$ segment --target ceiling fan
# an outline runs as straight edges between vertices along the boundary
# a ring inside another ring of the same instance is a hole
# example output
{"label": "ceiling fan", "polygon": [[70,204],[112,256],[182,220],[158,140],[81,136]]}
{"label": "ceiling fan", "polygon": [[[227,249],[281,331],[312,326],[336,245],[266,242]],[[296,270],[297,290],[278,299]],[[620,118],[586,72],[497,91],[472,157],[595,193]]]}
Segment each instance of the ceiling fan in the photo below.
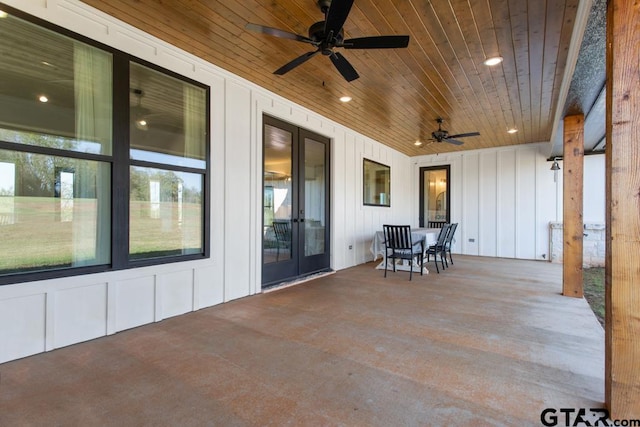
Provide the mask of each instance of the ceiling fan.
{"label": "ceiling fan", "polygon": [[460,134],[450,135],[447,130],[444,130],[440,127],[444,120],[439,117],[435,120],[438,124],[438,130],[432,132],[432,138],[428,141],[435,142],[447,142],[456,145],[461,145],[465,142],[457,140],[456,138],[460,138],[474,136],[478,136],[481,134],[478,132],[473,132]]}
{"label": "ceiling fan", "polygon": [[276,70],[273,74],[282,75],[302,64],[319,53],[329,57],[333,64],[343,77],[349,82],[357,79],[360,75],[340,52],[334,52],[333,48],[358,49],[374,49],[407,48],[409,41],[409,35],[389,35],[344,39],[343,27],[353,4],[354,0],[318,0],[317,4],[325,16],[325,20],[314,23],[309,28],[308,37],[274,28],[252,23],[246,24],[245,29],[277,37],[289,39],[306,43],[313,45],[316,50],[303,54]]}

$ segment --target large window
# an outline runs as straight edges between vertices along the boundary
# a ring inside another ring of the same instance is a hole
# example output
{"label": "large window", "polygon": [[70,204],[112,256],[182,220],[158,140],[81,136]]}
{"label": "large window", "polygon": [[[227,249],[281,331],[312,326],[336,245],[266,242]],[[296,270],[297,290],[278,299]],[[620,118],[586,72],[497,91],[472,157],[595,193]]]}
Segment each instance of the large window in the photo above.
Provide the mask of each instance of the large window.
{"label": "large window", "polygon": [[204,180],[206,169],[206,145],[207,90],[136,63],[130,63],[130,160],[130,218],[129,249],[130,259],[135,260],[177,255],[199,254],[203,252]]}
{"label": "large window", "polygon": [[208,256],[207,226],[208,122],[209,91],[207,87],[133,58],[127,55],[3,7],[5,14],[0,15],[0,260],[0,284],[133,267],[139,265],[182,260]]}

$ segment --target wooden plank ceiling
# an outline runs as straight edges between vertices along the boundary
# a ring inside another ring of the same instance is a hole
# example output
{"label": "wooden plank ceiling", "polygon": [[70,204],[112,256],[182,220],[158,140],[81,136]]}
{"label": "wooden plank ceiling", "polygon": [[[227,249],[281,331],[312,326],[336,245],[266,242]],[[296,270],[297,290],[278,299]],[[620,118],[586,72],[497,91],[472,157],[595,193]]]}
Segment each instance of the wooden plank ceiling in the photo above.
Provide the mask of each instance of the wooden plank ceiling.
{"label": "wooden plank ceiling", "polygon": [[[360,78],[349,83],[344,80],[326,56],[318,55],[283,76],[273,75],[273,71],[298,56],[316,49],[311,45],[247,31],[245,25],[251,22],[307,36],[310,25],[324,18],[315,0],[171,0],[83,0],[88,4],[178,47],[410,156],[546,141],[550,138],[579,0],[356,0],[344,26],[345,38],[393,34],[411,36],[407,49],[377,50],[334,49],[344,55],[359,73]],[[431,132],[437,129],[436,117],[444,118],[443,128],[453,134],[480,131],[480,136],[465,138],[462,146],[440,142],[428,143]],[[504,57],[502,64],[492,67],[483,64],[484,59],[497,55]],[[338,98],[345,94],[354,99],[344,105]],[[426,141],[420,148],[413,144],[416,140]],[[511,127],[519,130],[514,134],[506,133]]]}

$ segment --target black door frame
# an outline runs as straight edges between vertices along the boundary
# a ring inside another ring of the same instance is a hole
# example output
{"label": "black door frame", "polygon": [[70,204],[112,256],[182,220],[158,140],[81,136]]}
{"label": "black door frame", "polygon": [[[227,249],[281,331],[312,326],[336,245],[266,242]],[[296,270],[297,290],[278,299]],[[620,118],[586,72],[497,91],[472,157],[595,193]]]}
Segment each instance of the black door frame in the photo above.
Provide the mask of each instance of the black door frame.
{"label": "black door frame", "polygon": [[[330,157],[331,149],[330,139],[303,128],[267,115],[263,115],[263,128],[262,185],[264,190],[265,132],[265,125],[277,127],[291,133],[292,137],[292,193],[291,216],[291,258],[285,261],[266,264],[262,261],[262,289],[282,282],[322,271],[328,271],[330,267],[330,192],[331,188],[330,175]],[[305,190],[304,186],[305,170],[305,142],[307,138],[324,144],[325,150],[325,193],[324,197],[325,215],[325,226],[324,233],[325,251],[321,254],[309,256],[304,256],[305,240],[304,226],[305,222]],[[264,210],[262,210],[262,223],[264,226]],[[261,247],[264,248],[264,240]]]}

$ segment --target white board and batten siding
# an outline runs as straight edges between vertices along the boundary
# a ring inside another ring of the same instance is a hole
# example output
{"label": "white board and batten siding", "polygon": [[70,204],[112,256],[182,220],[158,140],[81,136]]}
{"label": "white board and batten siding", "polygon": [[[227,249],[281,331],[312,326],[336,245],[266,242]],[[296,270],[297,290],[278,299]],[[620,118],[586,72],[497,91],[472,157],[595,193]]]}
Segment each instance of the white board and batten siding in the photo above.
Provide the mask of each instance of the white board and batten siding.
{"label": "white board and batten siding", "polygon": [[[330,138],[332,155],[331,172],[331,268],[337,269],[347,268],[372,259],[369,247],[373,234],[384,222],[409,223],[411,217],[411,162],[408,157],[298,105],[117,20],[76,0],[6,0],[8,5],[207,85],[211,86],[211,174],[210,259],[88,275],[0,286],[0,363],[111,334],[261,292],[262,169],[262,114],[268,114]],[[362,206],[362,158],[367,158],[391,166],[391,208]]]}
{"label": "white board and batten siding", "polygon": [[418,185],[420,167],[451,165],[451,222],[459,223],[453,252],[470,255],[526,259],[548,259],[548,223],[556,220],[556,207],[557,193],[562,189],[560,180],[554,183],[554,175],[544,155],[547,144],[530,144],[525,145],[416,157],[414,159],[414,212],[418,211],[419,190]]}
{"label": "white board and batten siding", "polygon": [[[451,164],[452,221],[460,223],[459,236],[453,252],[477,255],[539,259],[548,252],[548,222],[557,220],[562,197],[557,196],[561,181],[555,183],[539,144],[435,156],[409,157],[168,44],[75,0],[3,0],[10,6],[210,86],[211,90],[211,157],[210,258],[206,259],[88,275],[0,286],[0,363],[111,334],[261,292],[262,169],[262,115],[267,114],[328,137],[331,141],[331,269],[340,270],[372,260],[370,245],[374,234],[385,223],[418,225],[418,172],[420,166]],[[375,207],[363,205],[363,158],[391,166],[391,207]]]}

